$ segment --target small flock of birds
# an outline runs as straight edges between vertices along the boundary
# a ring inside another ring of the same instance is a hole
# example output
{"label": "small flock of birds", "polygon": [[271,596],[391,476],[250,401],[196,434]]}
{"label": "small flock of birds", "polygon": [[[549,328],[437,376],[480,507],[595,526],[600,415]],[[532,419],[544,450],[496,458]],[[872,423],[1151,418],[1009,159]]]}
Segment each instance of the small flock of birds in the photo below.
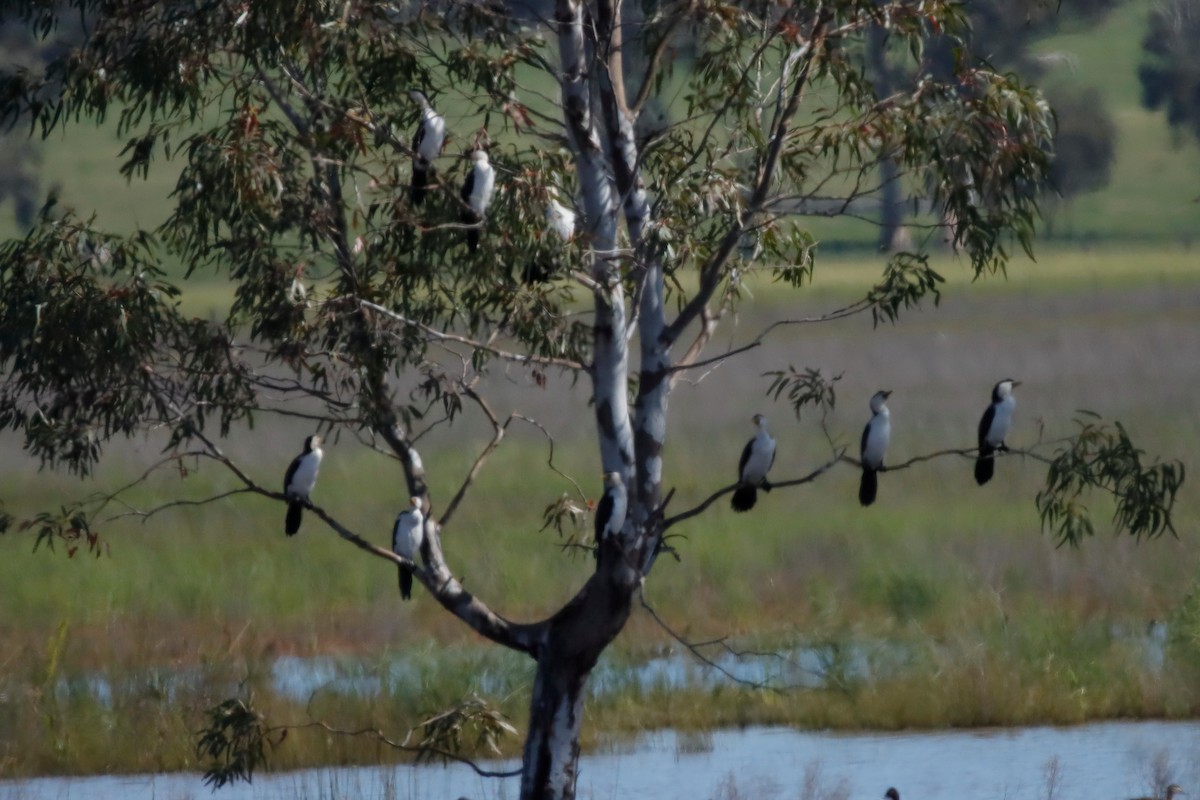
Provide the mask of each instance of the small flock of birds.
{"label": "small flock of birds", "polygon": [[[447,133],[446,121],[434,108],[425,93],[413,88],[408,95],[421,107],[421,117],[412,142],[412,175],[410,189],[410,200],[415,207],[421,205],[430,187],[436,185],[434,161],[440,156],[445,145]],[[496,173],[484,148],[478,146],[470,152],[471,164],[460,192],[463,208],[459,218],[468,228],[466,238],[469,252],[476,253],[480,240],[482,224],[495,191]],[[565,243],[574,237],[576,213],[558,202],[556,188],[548,187],[545,213],[548,229],[554,231]]]}
{"label": "small flock of birds", "polygon": [[[998,382],[993,389],[991,402],[981,418],[978,429],[978,454],[974,469],[975,481],[982,486],[994,476],[995,452],[1008,451],[1004,441],[1010,427],[1015,406],[1013,389],[1021,383],[1009,377]],[[758,433],[744,446],[738,466],[738,484],[731,498],[731,507],[736,512],[746,512],[756,505],[758,488],[768,492],[772,488],[766,477],[775,460],[776,442],[768,431],[766,416],[757,414],[752,418]],[[886,402],[893,392],[880,389],[870,399],[871,418],[863,429],[860,447],[860,460],[862,471],[858,497],[864,507],[875,503],[878,491],[878,473],[886,470],[883,463],[891,432],[890,414]]]}
{"label": "small flock of birds", "polygon": [[[446,121],[436,111],[423,91],[413,89],[408,94],[421,108],[421,117],[412,143],[412,175],[409,198],[414,206],[421,205],[435,179],[434,160],[440,156],[446,141]],[[473,253],[477,250],[480,237],[480,226],[493,196],[495,185],[495,170],[490,163],[486,150],[478,146],[470,152],[471,164],[460,193],[464,206],[460,218],[463,223],[472,226],[467,233],[468,249]]]}
{"label": "small flock of birds", "polygon": [[[994,385],[991,402],[981,418],[978,429],[978,454],[975,464],[975,480],[982,486],[994,475],[995,453],[1006,451],[1005,438],[1011,425],[1015,403],[1013,390],[1020,382],[1007,377]],[[752,418],[758,432],[743,448],[738,467],[738,482],[730,501],[735,512],[749,511],[756,503],[758,490],[771,491],[767,475],[775,460],[776,442],[769,432],[765,415],[757,414]],[[884,458],[891,434],[890,414],[886,402],[893,392],[880,389],[870,399],[871,417],[862,432],[860,454],[862,473],[859,491],[860,504],[867,507],[875,501],[878,488],[878,473],[885,470]],[[306,438],[303,451],[292,460],[285,474],[284,494],[288,504],[284,531],[290,537],[298,532],[304,508],[313,506],[309,497],[315,486],[323,456],[321,436],[315,434]],[[624,526],[627,510],[627,493],[620,472],[609,472],[604,475],[604,493],[596,507],[594,530],[597,558],[601,545],[617,536]],[[410,497],[409,507],[398,515],[393,528],[392,551],[405,558],[415,560],[424,543],[425,521],[422,498]],[[399,586],[402,599],[411,599],[413,576],[412,569],[402,564],[399,568]]]}

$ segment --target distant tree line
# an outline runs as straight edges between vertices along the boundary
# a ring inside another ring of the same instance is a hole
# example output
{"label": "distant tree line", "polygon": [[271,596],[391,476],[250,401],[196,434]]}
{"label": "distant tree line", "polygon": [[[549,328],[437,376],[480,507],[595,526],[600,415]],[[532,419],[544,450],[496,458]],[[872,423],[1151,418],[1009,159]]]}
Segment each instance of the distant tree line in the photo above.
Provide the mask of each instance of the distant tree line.
{"label": "distant tree line", "polygon": [[1142,44],[1143,59],[1139,68],[1143,105],[1152,110],[1164,109],[1172,129],[1190,134],[1200,142],[1200,0],[1160,0],[1150,12],[1148,29]]}

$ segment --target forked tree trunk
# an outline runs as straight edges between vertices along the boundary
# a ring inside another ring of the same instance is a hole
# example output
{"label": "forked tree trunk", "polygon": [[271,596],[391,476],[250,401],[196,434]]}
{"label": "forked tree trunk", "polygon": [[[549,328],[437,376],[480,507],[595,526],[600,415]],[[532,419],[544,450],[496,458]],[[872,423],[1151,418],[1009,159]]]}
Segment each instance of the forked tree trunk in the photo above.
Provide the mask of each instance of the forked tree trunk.
{"label": "forked tree trunk", "polygon": [[634,584],[626,580],[634,574],[619,563],[605,564],[611,559],[615,562],[624,561],[616,547],[604,548],[598,571],[579,594],[548,622],[543,643],[538,649],[536,673],[522,767],[521,800],[572,800],[575,795],[587,679],[604,649],[613,641],[628,620]]}

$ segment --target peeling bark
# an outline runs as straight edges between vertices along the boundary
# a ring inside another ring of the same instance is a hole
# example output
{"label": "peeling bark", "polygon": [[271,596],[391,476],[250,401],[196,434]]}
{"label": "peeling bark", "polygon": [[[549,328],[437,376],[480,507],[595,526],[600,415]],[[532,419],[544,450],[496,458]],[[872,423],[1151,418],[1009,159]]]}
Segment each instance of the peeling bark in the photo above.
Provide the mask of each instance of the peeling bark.
{"label": "peeling bark", "polygon": [[638,574],[619,558],[610,557],[617,551],[606,548],[602,553],[600,567],[578,595],[549,621],[538,649],[536,675],[532,695],[529,725],[523,759],[521,800],[570,800],[574,798],[579,756],[579,739],[583,718],[586,682],[600,655],[623,628],[629,616],[633,592],[638,585]]}

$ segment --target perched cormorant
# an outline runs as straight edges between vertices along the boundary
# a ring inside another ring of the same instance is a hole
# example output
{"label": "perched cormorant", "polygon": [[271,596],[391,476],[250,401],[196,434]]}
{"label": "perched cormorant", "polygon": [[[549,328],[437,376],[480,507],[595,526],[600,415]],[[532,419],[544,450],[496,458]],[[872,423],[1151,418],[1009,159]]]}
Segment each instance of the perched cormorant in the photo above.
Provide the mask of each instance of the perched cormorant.
{"label": "perched cormorant", "polygon": [[467,241],[469,249],[472,253],[476,251],[480,237],[482,223],[493,194],[495,178],[495,170],[490,164],[486,151],[480,148],[471,152],[472,163],[461,191],[461,197],[467,208],[463,209],[461,217],[462,222],[476,226],[467,230]]}
{"label": "perched cormorant", "polygon": [[1010,426],[1015,405],[1015,398],[1011,391],[1021,383],[1012,379],[1003,379],[996,384],[992,393],[992,402],[981,418],[978,430],[978,454],[974,472],[977,483],[982,486],[993,477],[995,463],[994,452],[999,451],[1008,451],[1004,441]]}
{"label": "perched cormorant", "polygon": [[[392,543],[393,553],[413,560],[417,559],[424,536],[424,518],[421,508],[421,497],[410,497],[410,507],[399,513],[394,524]],[[399,565],[399,586],[402,599],[407,600],[411,598],[413,581],[413,573],[411,567]]]}
{"label": "perched cormorant", "polygon": [[288,507],[285,524],[286,534],[290,536],[297,533],[300,526],[303,508],[312,505],[309,496],[315,485],[318,475],[323,453],[320,447],[322,440],[320,436],[315,434],[306,438],[303,452],[294,458],[285,473],[284,486],[284,493],[288,500]]}
{"label": "perched cormorant", "polygon": [[522,281],[528,285],[544,283],[552,279],[556,270],[561,264],[561,247],[573,240],[577,216],[576,211],[558,202],[558,190],[552,186],[546,186],[547,204],[545,208],[546,230],[546,238],[550,238],[550,234],[559,241],[550,241],[539,248],[534,258],[529,261],[522,270]]}
{"label": "perched cormorant", "polygon": [[900,800],[899,794],[898,790],[893,787],[889,787],[884,796],[884,800]]}
{"label": "perched cormorant", "polygon": [[577,216],[575,211],[561,204],[558,200],[558,193],[556,188],[552,186],[547,188],[548,199],[545,214],[548,230],[552,231],[564,242],[570,242],[574,236],[575,226]]}
{"label": "perched cormorant", "polygon": [[767,430],[767,420],[763,414],[754,414],[753,421],[757,428],[757,434],[745,445],[739,463],[739,485],[735,490],[731,499],[731,507],[738,512],[748,511],[755,505],[757,498],[757,490],[760,486],[765,492],[772,488],[765,478],[775,459],[776,443]]}
{"label": "perched cormorant", "polygon": [[878,487],[877,473],[883,469],[883,461],[890,438],[890,413],[885,402],[892,392],[888,390],[879,390],[870,399],[870,408],[873,415],[863,430],[860,450],[862,466],[862,473],[859,492],[860,503],[864,506],[869,506],[875,501]]}
{"label": "perched cormorant", "polygon": [[618,535],[624,524],[627,508],[627,493],[619,472],[609,472],[604,475],[604,493],[596,508],[594,523],[595,544],[597,548],[610,537]]}
{"label": "perched cormorant", "polygon": [[410,97],[421,106],[422,115],[413,140],[412,179],[410,196],[413,205],[420,205],[434,176],[433,162],[441,153],[445,140],[446,126],[444,118],[435,111],[427,97],[422,91],[414,89],[409,92]]}

